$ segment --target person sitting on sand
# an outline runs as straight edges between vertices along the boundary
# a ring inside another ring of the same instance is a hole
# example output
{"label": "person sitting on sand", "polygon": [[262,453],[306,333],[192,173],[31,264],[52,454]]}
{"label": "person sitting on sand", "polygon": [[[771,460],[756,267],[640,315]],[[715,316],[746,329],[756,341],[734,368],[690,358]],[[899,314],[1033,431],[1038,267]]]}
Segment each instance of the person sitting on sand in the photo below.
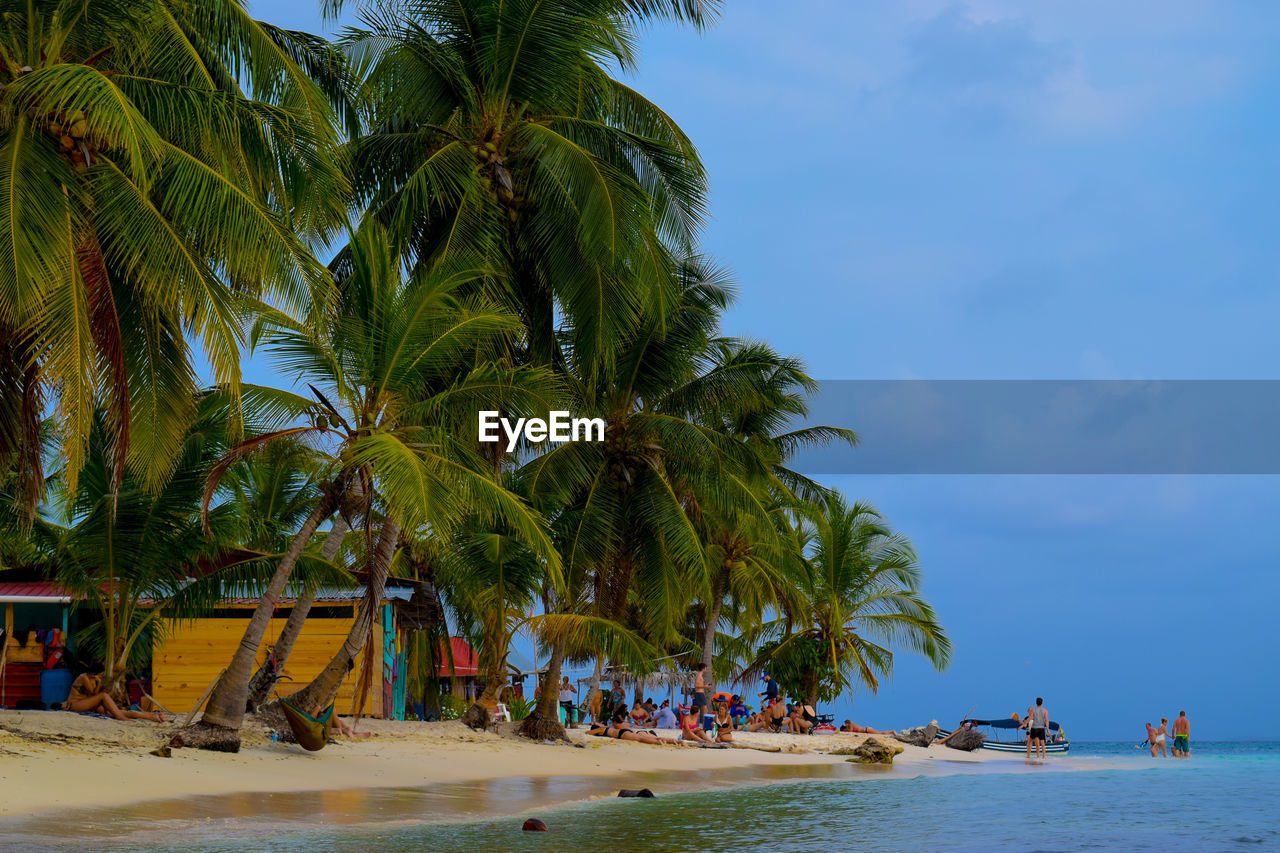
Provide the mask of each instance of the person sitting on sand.
{"label": "person sitting on sand", "polygon": [[782,727],[783,731],[795,734],[808,734],[811,728],[811,724],[802,716],[802,706],[796,703],[793,707],[790,715],[783,720]]}
{"label": "person sitting on sand", "polygon": [[654,723],[648,712],[647,708],[641,703],[637,703],[631,712],[630,716],[632,724],[636,726],[652,726]]}
{"label": "person sitting on sand", "polygon": [[729,713],[737,727],[741,728],[752,714],[743,701],[741,696],[735,694],[732,697],[729,707]]}
{"label": "person sitting on sand", "polygon": [[373,732],[356,732],[351,724],[346,723],[341,717],[335,714],[333,718],[333,732],[342,736],[354,739],[366,739],[372,737]]}
{"label": "person sitting on sand", "polygon": [[112,697],[101,690],[101,669],[81,674],[72,684],[69,697],[63,708],[68,711],[98,713],[123,721],[140,719],[163,723],[168,721],[164,715],[159,712],[144,712],[128,710],[121,710]]}
{"label": "person sitting on sand", "polygon": [[661,729],[673,729],[678,727],[675,712],[671,709],[669,700],[664,700],[655,715],[655,727]]}
{"label": "person sitting on sand", "polygon": [[587,734],[596,735],[623,740],[629,740],[653,745],[664,744],[674,745],[679,742],[675,739],[659,737],[655,732],[634,730],[629,723],[625,712],[616,712],[612,721],[608,726],[594,725],[588,730]]}
{"label": "person sitting on sand", "polygon": [[780,698],[776,697],[770,700],[764,711],[758,717],[757,722],[748,725],[747,731],[752,732],[762,730],[777,732],[782,731],[783,723],[786,718],[786,711],[785,706]]}
{"label": "person sitting on sand", "polygon": [[732,734],[736,727],[732,716],[729,712],[728,702],[718,702],[714,721],[716,733],[716,742],[733,743]]}
{"label": "person sitting on sand", "polygon": [[702,729],[700,722],[705,708],[701,705],[695,704],[681,721],[681,740],[709,743],[713,742]]}

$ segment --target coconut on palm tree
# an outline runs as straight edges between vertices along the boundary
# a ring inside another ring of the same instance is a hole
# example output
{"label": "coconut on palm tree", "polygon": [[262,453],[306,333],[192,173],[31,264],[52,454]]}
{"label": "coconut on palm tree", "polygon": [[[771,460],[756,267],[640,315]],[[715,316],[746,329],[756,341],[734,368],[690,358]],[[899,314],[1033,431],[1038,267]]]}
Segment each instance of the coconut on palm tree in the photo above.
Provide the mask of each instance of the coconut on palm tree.
{"label": "coconut on palm tree", "polygon": [[368,210],[429,265],[463,254],[483,254],[502,273],[476,283],[524,320],[528,356],[536,364],[556,364],[562,335],[571,336],[581,356],[604,357],[644,311],[669,300],[673,260],[691,251],[705,204],[706,176],[692,143],[666,113],[609,73],[609,67],[634,68],[637,28],[656,18],[675,18],[701,25],[713,14],[713,3],[591,0],[428,2],[395,3],[364,12],[361,27],[347,31],[345,45],[370,66],[365,88],[371,116],[368,133],[353,144],[356,187]]}
{"label": "coconut on palm tree", "polygon": [[236,390],[246,320],[264,298],[300,317],[321,315],[329,308],[329,278],[304,239],[331,231],[345,212],[346,185],[330,98],[317,81],[339,81],[337,54],[321,43],[256,22],[238,0],[108,0],[80,3],[31,0],[8,6],[0,36],[0,233],[0,444],[0,465],[16,464],[21,476],[20,496],[31,510],[40,497],[42,416],[48,406],[71,488],[84,460],[95,411],[106,412],[113,487],[120,485],[126,465],[150,487],[159,487],[175,460],[194,409],[196,378],[189,341],[198,341],[219,383]]}

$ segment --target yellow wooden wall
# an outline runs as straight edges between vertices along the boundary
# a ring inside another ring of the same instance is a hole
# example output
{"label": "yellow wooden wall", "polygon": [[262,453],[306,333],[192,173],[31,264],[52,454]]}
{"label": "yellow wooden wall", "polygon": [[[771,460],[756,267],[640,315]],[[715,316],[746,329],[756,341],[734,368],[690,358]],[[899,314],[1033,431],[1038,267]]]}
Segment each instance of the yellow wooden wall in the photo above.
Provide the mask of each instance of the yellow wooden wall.
{"label": "yellow wooden wall", "polygon": [[[152,695],[171,712],[184,715],[194,706],[208,686],[229,663],[247,627],[248,618],[210,618],[172,627],[168,637],[154,653],[152,667]],[[326,666],[348,635],[354,618],[311,617],[306,621],[283,671],[293,680],[279,682],[278,690],[283,696],[304,686]],[[367,647],[341,686],[337,701],[337,711],[345,715],[351,713],[354,689],[363,665],[364,653],[374,653],[372,683],[364,708],[365,716],[381,716],[382,696],[382,628],[375,622],[372,648]],[[273,620],[255,663],[255,668],[266,660],[266,643],[274,642],[285,622],[283,614]]]}

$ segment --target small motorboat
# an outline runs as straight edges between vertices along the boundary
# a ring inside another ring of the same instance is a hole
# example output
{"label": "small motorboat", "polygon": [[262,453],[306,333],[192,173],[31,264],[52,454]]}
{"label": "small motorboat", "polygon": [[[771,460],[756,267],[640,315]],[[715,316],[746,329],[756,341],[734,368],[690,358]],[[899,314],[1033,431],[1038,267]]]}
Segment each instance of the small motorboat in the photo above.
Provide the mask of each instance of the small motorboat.
{"label": "small motorboat", "polygon": [[[1011,718],[990,720],[970,719],[964,721],[979,729],[990,729],[982,733],[987,736],[980,749],[991,751],[1025,755],[1027,749],[1025,732],[1020,731],[1023,724]],[[1050,732],[1045,744],[1045,755],[1066,755],[1071,746],[1058,722],[1049,721]],[[952,733],[950,730],[939,730],[936,740],[943,740]]]}

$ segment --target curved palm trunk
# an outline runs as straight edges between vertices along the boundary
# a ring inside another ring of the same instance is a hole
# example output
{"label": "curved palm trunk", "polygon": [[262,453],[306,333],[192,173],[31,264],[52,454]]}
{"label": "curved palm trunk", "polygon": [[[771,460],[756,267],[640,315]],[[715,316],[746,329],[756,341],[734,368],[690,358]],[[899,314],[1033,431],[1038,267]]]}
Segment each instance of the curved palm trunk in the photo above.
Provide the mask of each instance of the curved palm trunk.
{"label": "curved palm trunk", "polygon": [[476,730],[483,730],[491,724],[501,692],[506,687],[503,675],[503,662],[500,660],[486,668],[483,674],[485,681],[485,688],[461,717],[461,722]]}
{"label": "curved palm trunk", "polygon": [[[275,673],[280,672],[285,666],[295,642],[300,633],[314,601],[314,590],[305,590],[296,602],[272,650],[275,660]],[[255,710],[267,701],[276,682],[276,678],[271,667],[264,663],[251,678],[248,703],[249,707]],[[342,514],[338,514],[322,548],[321,557],[326,561],[331,561],[336,555],[349,528],[348,522]]]}
{"label": "curved palm trunk", "polygon": [[283,593],[293,568],[321,523],[333,513],[337,504],[335,489],[328,489],[292,541],[256,608],[230,664],[213,689],[200,722],[183,737],[187,744],[217,751],[238,752],[240,743],[239,732],[247,706],[249,683],[253,673],[253,664],[262,640],[269,626],[277,601]]}
{"label": "curved palm trunk", "polygon": [[562,640],[556,640],[553,644],[547,669],[543,677],[538,701],[533,712],[521,722],[516,732],[522,736],[536,740],[556,739],[568,741],[563,727],[558,720],[558,691],[564,654],[564,644]]}
{"label": "curved palm trunk", "polygon": [[396,549],[400,531],[399,526],[389,518],[385,518],[371,560],[368,586],[358,615],[340,649],[325,668],[310,684],[288,697],[290,703],[309,713],[325,708],[336,698],[342,681],[365,646],[381,603],[392,558]]}

